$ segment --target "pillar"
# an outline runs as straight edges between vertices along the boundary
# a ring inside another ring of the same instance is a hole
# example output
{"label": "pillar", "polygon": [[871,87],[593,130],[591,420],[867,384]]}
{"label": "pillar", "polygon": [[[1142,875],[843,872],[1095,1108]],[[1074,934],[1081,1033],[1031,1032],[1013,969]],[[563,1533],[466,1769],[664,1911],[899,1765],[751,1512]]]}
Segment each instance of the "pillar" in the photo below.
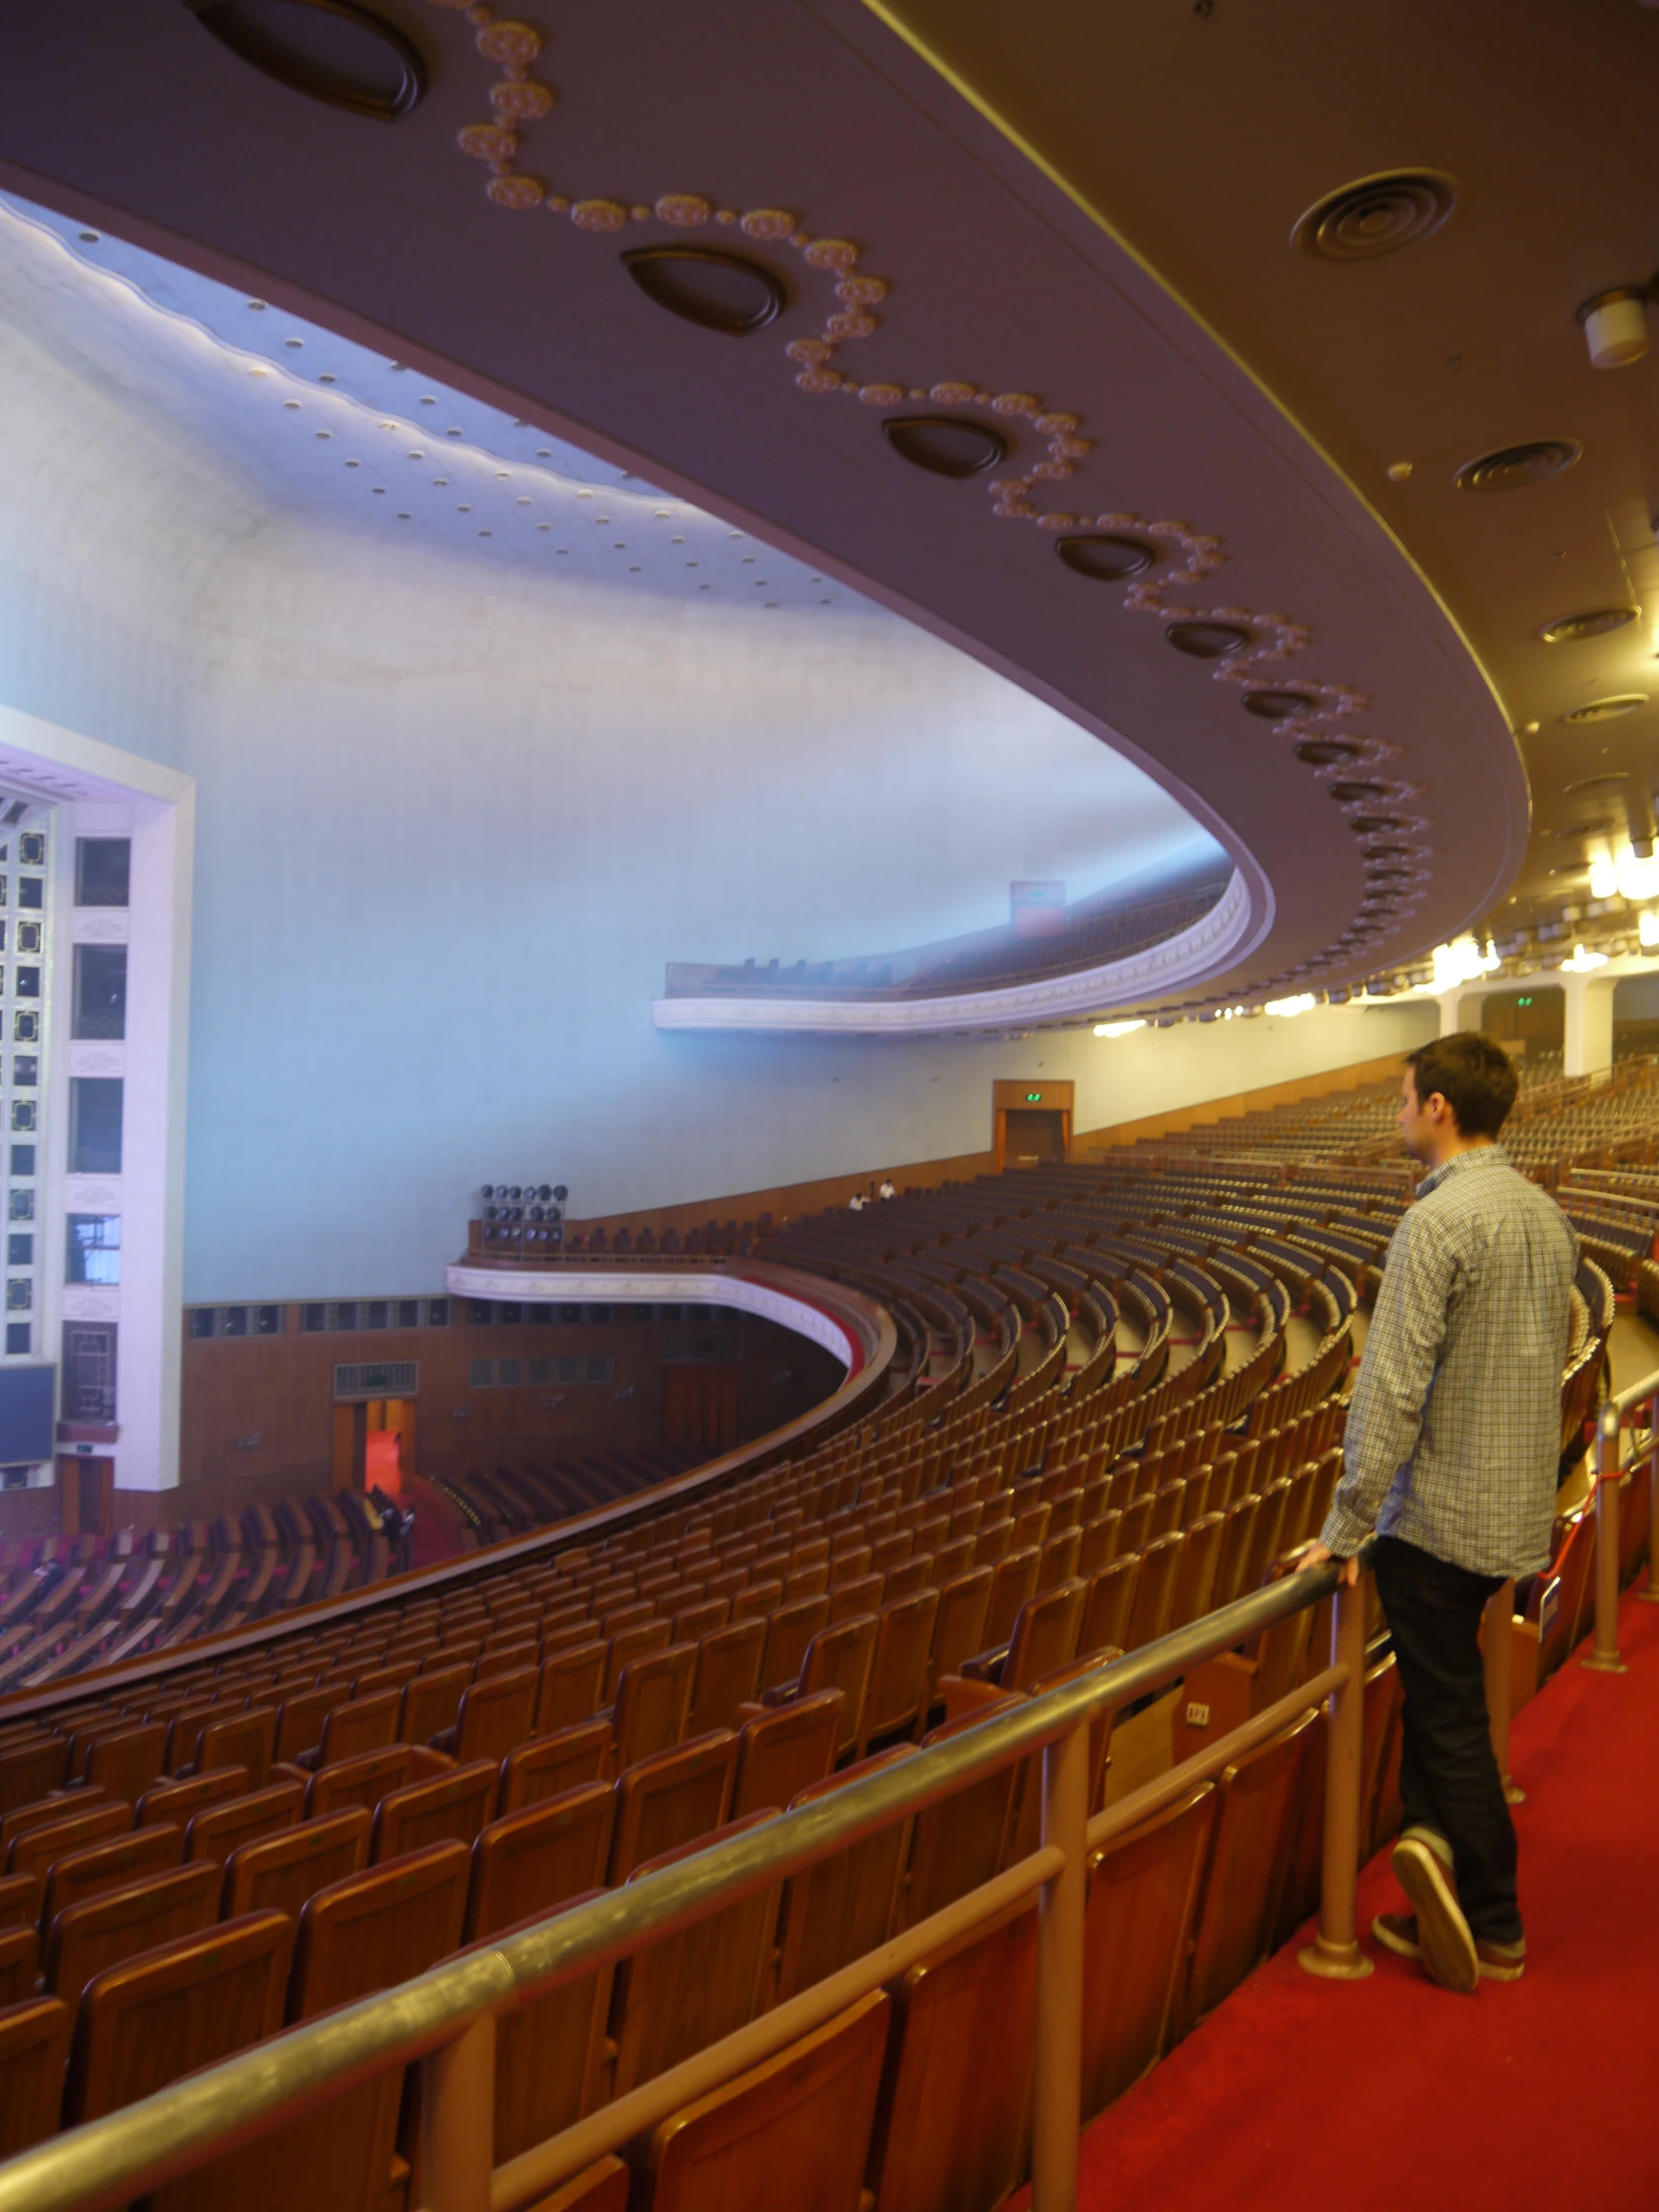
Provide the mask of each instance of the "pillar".
{"label": "pillar", "polygon": [[1439,1034],[1443,1037],[1465,1029],[1478,1031],[1482,1018],[1485,994],[1484,990],[1469,990],[1467,986],[1460,984],[1438,994]]}
{"label": "pillar", "polygon": [[1605,1075],[1612,1066],[1614,979],[1561,972],[1558,979],[1564,995],[1563,1073],[1568,1076]]}

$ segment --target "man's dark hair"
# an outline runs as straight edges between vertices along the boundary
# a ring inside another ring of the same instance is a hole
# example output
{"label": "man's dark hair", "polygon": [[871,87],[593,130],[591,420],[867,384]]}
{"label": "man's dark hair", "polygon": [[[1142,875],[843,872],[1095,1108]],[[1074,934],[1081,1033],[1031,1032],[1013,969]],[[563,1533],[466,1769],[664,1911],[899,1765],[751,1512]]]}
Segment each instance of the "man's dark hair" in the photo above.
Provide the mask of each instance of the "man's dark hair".
{"label": "man's dark hair", "polygon": [[1432,1041],[1405,1056],[1404,1065],[1412,1070],[1416,1095],[1420,1106],[1432,1093],[1440,1093],[1451,1110],[1460,1136],[1497,1137],[1518,1092],[1518,1079],[1507,1055],[1497,1044],[1478,1032],[1460,1031]]}

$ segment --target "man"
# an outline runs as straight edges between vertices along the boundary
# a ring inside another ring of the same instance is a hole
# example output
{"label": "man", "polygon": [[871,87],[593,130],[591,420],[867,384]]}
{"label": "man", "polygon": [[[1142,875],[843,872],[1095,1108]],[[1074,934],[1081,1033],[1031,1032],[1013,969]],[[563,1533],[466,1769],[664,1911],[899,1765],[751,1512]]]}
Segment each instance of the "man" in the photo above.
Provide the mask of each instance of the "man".
{"label": "man", "polygon": [[1346,1560],[1345,1581],[1357,1579],[1357,1551],[1376,1528],[1375,1568],[1403,1692],[1402,1796],[1406,1820],[1391,1863],[1414,1914],[1380,1916],[1373,1933],[1391,1951],[1416,1959],[1441,1986],[1472,1992],[1482,1974],[1512,1981],[1524,1971],[1525,1942],[1516,1894],[1516,1840],[1491,1743],[1478,1636],[1484,1604],[1505,1579],[1548,1564],[1559,1445],[1559,1389],[1568,1346],[1577,1239],[1552,1200],[1515,1170],[1495,1140],[1518,1089],[1505,1053],[1481,1035],[1464,1031],[1423,1046],[1406,1058],[1398,1119],[1406,1150],[1429,1169],[1391,1242],[1346,1429],[1345,1472],[1309,1566]]}
{"label": "man", "polygon": [[895,1188],[889,1177],[884,1177],[877,1191],[878,1200],[883,1203],[894,1201],[897,1195]]}

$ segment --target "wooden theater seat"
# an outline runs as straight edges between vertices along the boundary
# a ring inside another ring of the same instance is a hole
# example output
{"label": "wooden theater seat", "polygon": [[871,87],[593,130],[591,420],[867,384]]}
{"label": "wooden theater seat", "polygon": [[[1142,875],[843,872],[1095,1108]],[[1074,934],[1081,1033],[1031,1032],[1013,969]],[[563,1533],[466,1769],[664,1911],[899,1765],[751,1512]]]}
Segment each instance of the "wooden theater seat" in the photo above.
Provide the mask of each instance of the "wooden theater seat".
{"label": "wooden theater seat", "polygon": [[87,1899],[181,1865],[184,1857],[184,1830],[176,1825],[160,1823],[133,1830],[55,1860],[45,1879],[42,1919],[48,1929],[60,1912]]}
{"label": "wooden theater seat", "polygon": [[1021,2180],[1035,2043],[1037,1913],[1032,1904],[1026,1904],[911,1968],[891,1990],[894,2014],[868,2169],[877,2212],[990,2212]]}
{"label": "wooden theater seat", "polygon": [[686,1724],[698,1654],[694,1643],[671,1644],[629,1662],[619,1674],[612,1715],[616,1766],[620,1772],[655,1753],[679,1744]]}
{"label": "wooden theater seat", "polygon": [[390,1689],[367,1698],[352,1699],[334,1706],[324,1714],[317,1743],[292,1755],[295,1764],[308,1771],[319,1771],[395,1743],[401,1693]]}
{"label": "wooden theater seat", "polygon": [[38,1828],[54,1825],[84,1812],[115,1803],[102,1792],[83,1788],[70,1792],[63,1792],[15,1809],[0,1819],[0,1864],[4,1861],[13,1838]]}
{"label": "wooden theater seat", "polygon": [[704,1634],[699,1643],[692,1695],[683,1733],[689,1739],[716,1729],[734,1729],[740,1725],[739,1708],[758,1696],[768,1629],[767,1619],[759,1617],[735,1621]]}
{"label": "wooden theater seat", "polygon": [[1289,1865],[1293,1826],[1318,1713],[1312,1709],[1276,1738],[1248,1753],[1224,1771],[1217,1786],[1217,1809],[1210,1851],[1203,1878],[1182,2014],[1183,2028],[1202,2018],[1268,1954]]}
{"label": "wooden theater seat", "polygon": [[573,1899],[603,1886],[610,1861],[618,1792],[611,1785],[595,1781],[490,1822],[474,1843],[463,1934],[468,1941],[566,1907]]}
{"label": "wooden theater seat", "polygon": [[539,1677],[535,1666],[518,1666],[471,1684],[462,1696],[454,1727],[441,1731],[431,1740],[433,1749],[447,1754],[463,1765],[486,1759],[498,1765],[508,1752],[532,1735]]}
{"label": "wooden theater seat", "polygon": [[1036,1680],[1068,1664],[1076,1654],[1088,1585],[1075,1577],[1031,1598],[1021,1607],[1006,1649],[989,1651],[964,1662],[959,1672],[966,1680],[1010,1690],[1026,1690]]}
{"label": "wooden theater seat", "polygon": [[928,1670],[928,1708],[936,1698],[936,1685],[943,1676],[959,1672],[962,1662],[985,1647],[984,1631],[993,1571],[988,1565],[970,1569],[941,1583]]}
{"label": "wooden theater seat", "polygon": [[1216,1807],[1215,1786],[1206,1782],[1146,1823],[1119,1838],[1090,1858],[1084,1941],[1083,2115],[1093,2116],[1141,2077],[1165,2051],[1175,2029],[1201,1879],[1209,1851]]}
{"label": "wooden theater seat", "polygon": [[1170,1533],[1155,1538],[1142,1550],[1133,1603],[1121,1646],[1128,1653],[1167,1634],[1174,1609],[1177,1580],[1186,1539],[1182,1533]]}
{"label": "wooden theater seat", "polygon": [[332,1883],[310,1895],[299,1916],[286,2007],[289,2022],[315,2016],[415,1976],[458,1947],[461,1938],[470,1856],[466,1846],[449,1839]]}
{"label": "wooden theater seat", "polygon": [[0,1931],[0,2008],[8,2007],[33,1995],[36,1989],[39,1945],[36,1929],[31,1926]]}
{"label": "wooden theater seat", "polygon": [[570,1646],[544,1659],[540,1667],[533,1724],[536,1737],[547,1736],[593,1717],[599,1709],[609,1654],[609,1646],[594,1635],[584,1642]]}
{"label": "wooden theater seat", "polygon": [[666,2120],[634,2153],[641,2212],[715,2212],[778,2201],[780,2176],[801,2176],[799,2201],[821,2212],[857,2212],[881,2079],[890,2007],[886,1994],[873,1990],[843,2014]]}
{"label": "wooden theater seat", "polygon": [[609,1718],[595,1717],[517,1746],[501,1764],[495,1812],[502,1816],[591,1782],[612,1780],[615,1769],[613,1733]]}
{"label": "wooden theater seat", "polygon": [[[911,1841],[912,1820],[907,1816],[787,1880],[781,1912],[776,1999],[781,2002],[882,1943],[892,1932]],[[868,1775],[915,1756],[915,1746],[899,1743],[798,1792],[789,1810],[815,1801]]]}
{"label": "wooden theater seat", "polygon": [[106,1800],[89,1811],[16,1834],[7,1850],[6,1873],[16,1875],[30,1875],[42,1880],[56,1859],[132,1830],[133,1806],[124,1800]]}
{"label": "wooden theater seat", "polygon": [[218,1870],[209,1864],[173,1868],[88,1897],[57,1912],[51,1922],[44,1961],[44,1982],[50,1992],[73,2004],[89,1982],[106,1968],[144,1951],[211,1927],[216,1922],[221,1883]]}
{"label": "wooden theater seat", "polygon": [[613,1887],[625,1882],[639,1865],[683,1844],[705,1837],[729,1818],[739,1754],[739,1739],[729,1731],[718,1731],[652,1757],[623,1772],[616,1783],[617,1810],[608,1880]]}
{"label": "wooden theater seat", "polygon": [[450,1838],[470,1847],[493,1813],[499,1770],[494,1762],[483,1760],[398,1789],[381,1798],[374,1811],[370,1850],[370,1864],[378,1864]]}
{"label": "wooden theater seat", "polygon": [[183,1936],[104,1970],[85,1989],[78,2015],[64,2103],[65,2123],[77,2124],[147,2096],[181,2076],[277,2031],[293,1930],[284,1915],[265,1911]]}
{"label": "wooden theater seat", "polygon": [[[915,1816],[911,1853],[897,1920],[899,1928],[911,1926],[987,1881],[997,1872],[1008,1830],[1018,1772],[1015,1764],[981,1778],[941,1803],[923,1809]],[[1014,1704],[1018,1693],[998,1692],[990,1701],[957,1721],[944,1723],[922,1739],[924,1750]]]}
{"label": "wooden theater seat", "polygon": [[195,1762],[197,1773],[204,1775],[216,1769],[240,1767],[246,1769],[251,1787],[262,1788],[268,1779],[275,1756],[277,1716],[276,1706],[264,1704],[212,1721],[202,1732]]}
{"label": "wooden theater seat", "polygon": [[166,1723],[151,1723],[122,1729],[104,1737],[92,1746],[86,1771],[86,1782],[133,1806],[161,1776],[168,1729]]}
{"label": "wooden theater seat", "polygon": [[310,1893],[358,1872],[365,1866],[372,1818],[366,1809],[355,1805],[323,1819],[311,1820],[239,1846],[230,1853],[223,1870],[222,1914],[227,1920],[268,1908],[283,1911],[296,1921]]}
{"label": "wooden theater seat", "polygon": [[887,1601],[880,1612],[867,1692],[854,1749],[861,1758],[871,1743],[914,1732],[923,1724],[928,1687],[928,1669],[939,1602],[939,1591],[925,1586],[908,1595]]}
{"label": "wooden theater seat", "polygon": [[289,1829],[300,1820],[306,1786],[294,1780],[272,1784],[263,1789],[206,1806],[191,1816],[186,1832],[185,1861],[212,1861],[222,1867],[241,1845]]}
{"label": "wooden theater seat", "polygon": [[401,1689],[396,1738],[404,1743],[426,1743],[454,1724],[461,1699],[471,1680],[469,1667],[444,1664],[419,1671]]}
{"label": "wooden theater seat", "polygon": [[[761,1707],[778,1707],[828,1691],[839,1690],[844,1698],[834,1740],[833,1758],[837,1760],[853,1751],[860,1737],[879,1624],[876,1612],[861,1612],[828,1626],[816,1635],[806,1650],[798,1682],[764,1690]],[[745,1720],[761,1717],[758,1710],[749,1711]]]}
{"label": "wooden theater seat", "polygon": [[[615,1970],[609,1963],[496,2015],[493,2126],[493,2157],[498,2165],[575,2122],[594,2106],[608,2061],[606,2032]],[[490,1930],[475,1947],[489,1947],[536,1925],[543,1916],[535,1913],[523,1921]],[[595,1889],[560,1899],[566,1910],[605,1894]],[[548,2199],[537,2200],[536,2212],[544,2212]]]}
{"label": "wooden theater seat", "polygon": [[159,1783],[146,1792],[136,1807],[136,1823],[140,1828],[158,1823],[176,1823],[184,1829],[198,1809],[249,1793],[254,1786],[245,1767],[228,1766],[187,1779]]}
{"label": "wooden theater seat", "polygon": [[767,1805],[787,1806],[805,1788],[829,1775],[835,1761],[837,1746],[845,1734],[845,1692],[837,1687],[820,1690],[747,1721],[739,1736],[731,1815],[739,1819]]}
{"label": "wooden theater seat", "polygon": [[45,1734],[0,1747],[0,1816],[40,1800],[63,1787],[68,1778],[70,1747],[67,1738]]}
{"label": "wooden theater seat", "polygon": [[[355,1805],[371,1812],[381,1797],[416,1779],[426,1779],[428,1769],[413,1766],[417,1748],[391,1743],[320,1768],[310,1776],[305,1793],[305,1817],[309,1820],[321,1819],[345,1807]],[[433,1771],[441,1771],[448,1765],[420,1748],[424,1756],[433,1760]]]}
{"label": "wooden theater seat", "polygon": [[1091,1576],[1078,1636],[1077,1652],[1082,1657],[1109,1648],[1124,1649],[1141,1566],[1139,1554],[1126,1554],[1117,1558]]}
{"label": "wooden theater seat", "polygon": [[73,2018],[69,2007],[51,1996],[31,1996],[0,2008],[0,2159],[8,2159],[54,2133],[58,2127]]}

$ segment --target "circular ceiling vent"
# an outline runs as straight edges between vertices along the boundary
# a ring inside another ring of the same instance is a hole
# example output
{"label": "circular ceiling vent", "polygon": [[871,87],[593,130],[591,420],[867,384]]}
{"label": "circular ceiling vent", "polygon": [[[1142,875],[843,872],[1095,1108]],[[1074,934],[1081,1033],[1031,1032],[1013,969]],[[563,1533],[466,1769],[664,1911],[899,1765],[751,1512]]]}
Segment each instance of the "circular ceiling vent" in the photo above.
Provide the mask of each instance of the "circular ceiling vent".
{"label": "circular ceiling vent", "polygon": [[1575,726],[1590,725],[1622,717],[1646,705],[1648,695],[1633,693],[1624,695],[1612,695],[1590,702],[1565,714],[1561,719],[1564,723]]}
{"label": "circular ceiling vent", "polygon": [[1350,819],[1350,828],[1358,835],[1383,834],[1402,830],[1406,826],[1399,818],[1377,814],[1367,814]]}
{"label": "circular ceiling vent", "polygon": [[1116,582],[1144,572],[1155,563],[1157,555],[1155,546],[1134,537],[1089,533],[1061,537],[1056,542],[1056,551],[1064,563],[1076,573],[1094,580]]}
{"label": "circular ceiling vent", "polygon": [[959,479],[972,476],[1001,463],[1008,456],[1009,444],[999,431],[986,424],[951,417],[901,416],[883,418],[882,433],[898,454],[917,467],[938,475]]}
{"label": "circular ceiling vent", "polygon": [[1634,606],[1618,605],[1588,611],[1557,619],[1543,626],[1538,633],[1542,641],[1551,644],[1595,638],[1620,629],[1637,619],[1638,611]]}
{"label": "circular ceiling vent", "polygon": [[1317,769],[1345,765],[1360,758],[1360,747],[1331,737],[1301,741],[1293,747],[1294,756],[1307,765]]}
{"label": "circular ceiling vent", "polygon": [[1168,641],[1177,651],[1201,659],[1221,659],[1241,650],[1252,642],[1252,633],[1241,625],[1198,620],[1184,620],[1170,623],[1164,632]]}
{"label": "circular ceiling vent", "polygon": [[1383,799],[1388,795],[1388,787],[1381,783],[1358,781],[1333,782],[1328,788],[1332,798],[1340,804],[1372,802]]}
{"label": "circular ceiling vent", "polygon": [[1257,718],[1272,721],[1283,721],[1311,711],[1317,703],[1309,694],[1291,690],[1258,689],[1245,692],[1241,700],[1245,710]]}
{"label": "circular ceiling vent", "polygon": [[390,121],[406,114],[420,101],[427,82],[421,53],[397,26],[351,0],[183,0],[205,29],[239,58],[292,90],[359,114]]}
{"label": "circular ceiling vent", "polygon": [[648,247],[627,251],[620,257],[632,279],[654,303],[701,326],[736,335],[747,335],[770,324],[788,301],[784,282],[767,268],[742,256],[704,248]]}
{"label": "circular ceiling vent", "polygon": [[1529,487],[1574,464],[1582,451],[1576,440],[1551,438],[1532,441],[1499,448],[1473,459],[1457,471],[1454,480],[1458,490],[1489,494]]}
{"label": "circular ceiling vent", "polygon": [[1446,221],[1455,206],[1455,186],[1449,177],[1430,170],[1403,170],[1376,175],[1356,181],[1325,197],[1304,215],[1293,232],[1293,243],[1305,252],[1329,261],[1345,263],[1370,260],[1397,250],[1433,234]]}

